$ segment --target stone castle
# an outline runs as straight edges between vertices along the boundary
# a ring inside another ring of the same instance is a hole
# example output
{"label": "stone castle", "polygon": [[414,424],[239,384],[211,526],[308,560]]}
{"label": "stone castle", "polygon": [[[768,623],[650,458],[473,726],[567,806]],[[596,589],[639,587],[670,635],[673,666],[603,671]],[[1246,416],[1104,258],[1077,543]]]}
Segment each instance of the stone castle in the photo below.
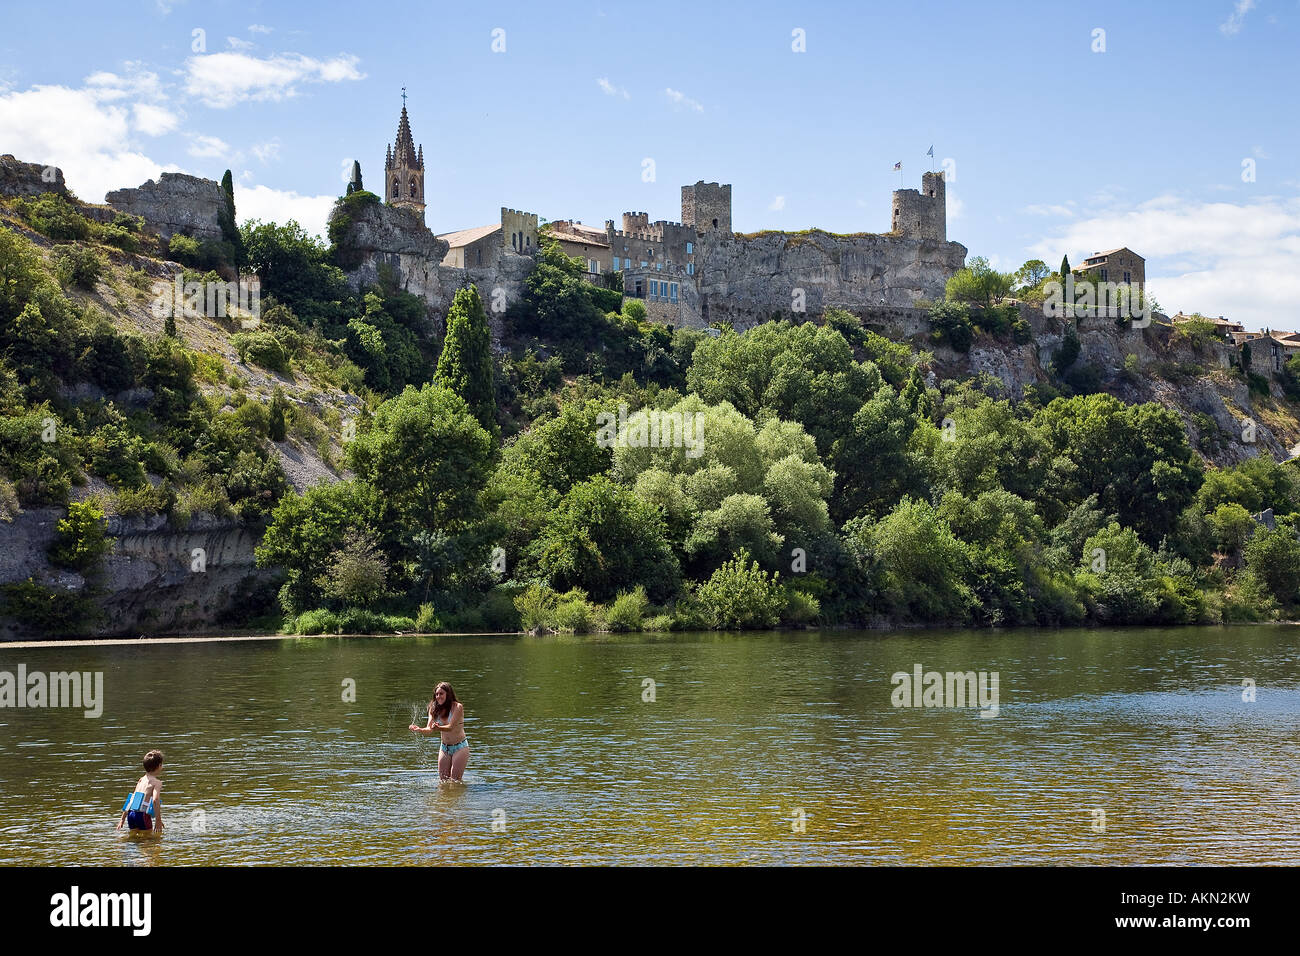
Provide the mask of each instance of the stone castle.
{"label": "stone castle", "polygon": [[[614,286],[644,302],[650,319],[668,324],[701,327],[722,320],[742,328],[778,316],[818,315],[830,306],[856,310],[872,307],[910,308],[919,300],[941,298],[946,280],[964,264],[967,248],[947,239],[945,179],[942,172],[924,172],[920,189],[894,190],[889,232],[837,235],[817,230],[795,233],[768,231],[745,235],[732,231],[732,184],[698,182],[681,188],[680,221],[650,218],[645,211],[628,211],[595,227],[570,218],[544,222],[537,214],[502,205],[496,222],[416,239],[391,237],[386,249],[370,229],[359,239],[368,254],[397,268],[405,286],[439,308],[447,298],[436,286],[474,282],[488,299],[483,283],[509,292],[529,266],[516,260],[531,259],[544,239],[554,239],[565,253],[583,260],[590,281]],[[422,146],[416,146],[404,102],[395,139],[386,149],[384,195],[388,208],[407,211],[422,226],[426,207]],[[421,247],[426,262],[413,262],[414,248]],[[366,280],[374,269],[361,266],[357,279]]]}

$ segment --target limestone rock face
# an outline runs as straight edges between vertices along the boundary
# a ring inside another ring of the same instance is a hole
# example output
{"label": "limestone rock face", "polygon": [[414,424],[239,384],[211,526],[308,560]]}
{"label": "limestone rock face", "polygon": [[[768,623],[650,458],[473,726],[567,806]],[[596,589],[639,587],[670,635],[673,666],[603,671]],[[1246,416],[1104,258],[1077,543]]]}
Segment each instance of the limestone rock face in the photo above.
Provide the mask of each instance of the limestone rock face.
{"label": "limestone rock face", "polygon": [[[449,248],[446,241],[438,238],[410,211],[378,202],[355,204],[344,200],[336,204],[330,215],[331,233],[337,233],[340,262],[351,284],[358,288],[378,281],[380,266],[389,266],[402,289],[425,300],[431,312],[444,317],[457,290],[471,283],[478,287],[495,340],[500,338],[502,313],[523,294],[524,281],[536,260],[504,249],[493,264],[479,268],[463,269],[440,265]],[[503,308],[494,311],[494,302]]]}
{"label": "limestone rock face", "polygon": [[752,237],[701,237],[696,267],[701,316],[706,322],[729,321],[741,329],[766,320],[776,313],[787,315],[801,311],[814,318],[831,306],[856,311],[870,307],[911,307],[917,299],[941,299],[947,279],[963,266],[967,249],[959,243],[885,235],[838,236],[814,230],[808,233],[767,233]]}
{"label": "limestone rock face", "polygon": [[11,154],[0,155],[0,196],[15,197],[34,197],[46,192],[53,192],[66,195],[67,191],[62,171],[55,167],[45,167],[39,164],[27,163],[18,160]]}
{"label": "limestone rock face", "polygon": [[166,239],[179,232],[200,241],[207,239],[219,241],[223,238],[218,217],[226,199],[217,181],[176,173],[162,173],[158,181],[151,180],[136,188],[121,189],[107,193],[105,203],[116,211],[143,217],[146,229]]}
{"label": "limestone rock face", "polygon": [[[65,512],[61,507],[26,510],[3,528],[4,547],[0,551],[0,584],[31,579],[49,588],[74,592],[98,585],[104,591],[94,597],[106,616],[94,633],[99,636],[153,634],[212,628],[231,610],[245,603],[253,592],[275,586],[276,573],[257,568],[253,552],[261,533],[234,520],[198,514],[184,531],[173,529],[162,515],[123,517],[110,515],[107,528],[114,547],[105,558],[102,573],[89,583],[77,575],[50,567],[45,556]],[[0,639],[19,637],[0,622]],[[196,550],[201,549],[203,570],[198,570]]]}

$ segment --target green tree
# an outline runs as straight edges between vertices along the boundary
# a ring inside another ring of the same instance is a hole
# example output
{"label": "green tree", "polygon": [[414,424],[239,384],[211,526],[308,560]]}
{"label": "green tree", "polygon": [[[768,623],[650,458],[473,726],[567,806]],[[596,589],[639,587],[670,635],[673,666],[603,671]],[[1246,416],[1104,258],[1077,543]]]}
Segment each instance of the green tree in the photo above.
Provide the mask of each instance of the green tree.
{"label": "green tree", "polygon": [[1011,273],[1001,273],[994,269],[985,257],[974,257],[969,264],[948,279],[945,289],[945,298],[950,301],[963,302],[989,308],[999,299],[1007,295],[1016,279]]}
{"label": "green tree", "polygon": [[862,539],[871,558],[881,569],[881,597],[886,611],[902,619],[922,622],[959,624],[967,620],[976,604],[976,597],[968,585],[969,559],[966,551],[949,526],[927,502],[904,497],[886,517],[874,524],[858,523],[851,532]]}
{"label": "green tree", "polygon": [[374,535],[366,529],[349,528],[345,533],[340,547],[333,552],[327,561],[325,571],[315,582],[323,594],[350,607],[368,607],[384,595],[388,571],[388,561],[379,550]]}
{"label": "green tree", "polygon": [[107,534],[107,527],[103,510],[90,503],[73,502],[69,505],[67,516],[59,521],[56,528],[57,535],[49,553],[50,561],[57,566],[73,569],[83,574],[89,574],[98,568],[102,559],[112,548],[112,543]]}
{"label": "green tree", "polygon": [[440,529],[449,533],[462,530],[481,519],[483,511],[479,499],[491,472],[493,453],[492,439],[473,416],[463,400],[449,389],[427,384],[420,389],[408,386],[401,394],[382,403],[346,449],[347,462],[356,474],[380,492],[389,513],[406,528]]}
{"label": "green tree", "polygon": [[1071,272],[1071,268],[1068,259],[1068,255],[1063,255],[1059,272],[1060,281],[1064,282]]}
{"label": "green tree", "polygon": [[472,285],[457,291],[447,317],[446,333],[434,380],[436,384],[450,389],[464,400],[484,428],[491,432],[496,430],[496,414],[494,376],[490,331],[477,289]]}
{"label": "green tree", "polygon": [[1209,524],[1213,530],[1219,545],[1225,554],[1234,555],[1239,553],[1245,545],[1255,527],[1255,523],[1250,513],[1239,504],[1229,503],[1220,505],[1208,517]]}
{"label": "green tree", "polygon": [[643,583],[652,600],[663,601],[677,591],[680,580],[678,563],[669,547],[660,515],[629,490],[614,484],[602,475],[573,486],[548,518],[533,547],[539,567],[554,588],[561,591],[582,587],[598,602],[612,598],[619,592]]}
{"label": "green tree", "polygon": [[1263,527],[1257,529],[1244,549],[1247,569],[1266,586],[1284,607],[1294,606],[1300,598],[1300,543],[1297,539],[1295,528],[1284,522],[1280,522],[1273,531]]}
{"label": "green tree", "polygon": [[376,533],[380,530],[383,501],[374,488],[362,482],[344,481],[312,487],[302,494],[290,493],[283,496],[272,513],[269,525],[255,552],[258,567],[285,569],[286,581],[280,593],[281,605],[286,614],[298,614],[320,606],[324,597],[319,582],[328,569],[330,557],[343,546],[348,533],[353,530]]}

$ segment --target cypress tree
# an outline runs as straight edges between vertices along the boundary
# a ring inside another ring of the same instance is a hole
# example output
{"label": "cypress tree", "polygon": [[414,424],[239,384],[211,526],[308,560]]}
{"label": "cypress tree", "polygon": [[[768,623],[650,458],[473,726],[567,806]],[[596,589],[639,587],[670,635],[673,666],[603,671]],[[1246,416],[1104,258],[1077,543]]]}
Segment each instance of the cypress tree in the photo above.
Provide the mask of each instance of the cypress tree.
{"label": "cypress tree", "polygon": [[227,168],[221,181],[221,188],[224,198],[224,208],[218,211],[218,222],[225,242],[229,244],[234,265],[237,269],[244,264],[244,255],[242,238],[237,225],[232,172]]}
{"label": "cypress tree", "polygon": [[1068,254],[1063,256],[1060,269],[1060,276],[1062,281],[1064,281],[1071,271],[1068,259]]}
{"label": "cypress tree", "polygon": [[463,399],[479,422],[492,434],[496,434],[496,412],[493,362],[491,352],[491,339],[486,316],[477,289],[472,285],[457,292],[447,316],[446,333],[434,379],[435,384],[449,388]]}

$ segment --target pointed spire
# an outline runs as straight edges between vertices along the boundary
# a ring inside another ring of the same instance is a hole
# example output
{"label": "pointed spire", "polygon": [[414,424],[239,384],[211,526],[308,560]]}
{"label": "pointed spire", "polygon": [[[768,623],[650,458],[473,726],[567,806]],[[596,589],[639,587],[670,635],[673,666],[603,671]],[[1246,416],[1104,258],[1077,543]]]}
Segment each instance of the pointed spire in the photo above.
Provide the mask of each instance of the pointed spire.
{"label": "pointed spire", "polygon": [[418,167],[415,146],[411,132],[408,115],[405,106],[403,106],[399,123],[396,141],[394,145],[394,159],[398,166]]}

